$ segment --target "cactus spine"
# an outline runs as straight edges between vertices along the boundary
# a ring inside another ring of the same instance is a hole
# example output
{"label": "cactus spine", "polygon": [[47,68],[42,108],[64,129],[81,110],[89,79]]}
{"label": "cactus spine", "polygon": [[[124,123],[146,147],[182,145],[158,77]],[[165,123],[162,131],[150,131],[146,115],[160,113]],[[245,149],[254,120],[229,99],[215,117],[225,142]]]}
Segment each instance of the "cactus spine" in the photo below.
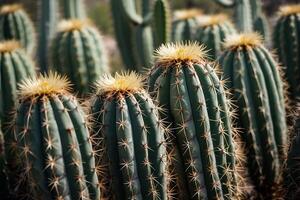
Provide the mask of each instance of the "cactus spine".
{"label": "cactus spine", "polygon": [[96,138],[100,138],[101,157],[99,158],[102,171],[100,177],[100,185],[104,186],[102,192],[106,194],[103,198],[111,199],[167,199],[167,180],[165,175],[166,165],[166,158],[165,141],[164,136],[165,132],[161,122],[158,117],[158,111],[150,97],[142,87],[142,78],[138,75],[134,73],[116,74],[114,78],[110,76],[103,76],[96,85],[97,93],[91,100],[91,111],[93,115],[94,123],[93,128]]}
{"label": "cactus spine", "polygon": [[274,60],[271,55],[262,44],[262,38],[257,34],[251,33],[249,34],[234,35],[227,38],[225,44],[226,49],[220,59],[220,63],[223,70],[223,78],[228,81],[226,85],[231,91],[233,99],[237,102],[238,116],[237,124],[241,129],[241,138],[245,143],[247,151],[248,170],[259,194],[267,196],[271,194],[275,195],[280,193],[278,185],[281,183],[282,167],[286,154],[285,149],[287,142],[287,129],[285,117],[285,105],[283,85],[278,69],[278,65]]}
{"label": "cactus spine", "polygon": [[300,21],[300,4],[296,5],[293,5],[281,7],[280,12],[280,17],[275,28],[274,37],[274,45],[278,53],[280,62],[285,66],[284,70],[285,76],[289,84],[290,88],[290,93],[294,101],[298,97],[300,97],[300,66],[299,47],[300,29],[298,28]]}
{"label": "cactus spine", "polygon": [[33,199],[90,199],[98,200],[100,197],[94,154],[91,143],[86,118],[81,107],[75,98],[69,92],[70,88],[70,84],[66,79],[50,72],[49,76],[41,76],[37,78],[28,79],[24,80],[20,86],[19,98],[20,102],[18,106],[14,122],[14,129],[17,140],[18,158],[21,162],[21,167],[26,175],[25,182]]}
{"label": "cactus spine", "polygon": [[84,19],[86,17],[83,0],[63,0],[63,15],[65,19]]}
{"label": "cactus spine", "polygon": [[10,5],[5,5],[0,8],[0,40],[18,40],[21,44],[26,50],[29,54],[32,54],[35,46],[35,34],[33,24],[28,15],[26,14],[21,5],[17,4],[14,4]]}
{"label": "cactus spine", "polygon": [[[153,4],[146,0],[141,1],[141,14],[137,11],[136,2],[135,0],[112,0],[111,4],[114,20],[116,34],[120,49],[121,49],[122,57],[127,68],[136,70],[137,71],[141,71],[150,66],[153,60],[153,49],[163,43],[167,42],[169,39],[170,30],[169,13],[169,9],[167,0],[156,0]],[[138,68],[138,66],[142,66],[144,68]]]}
{"label": "cactus spine", "polygon": [[225,14],[218,14],[218,15],[214,15],[202,16],[198,18],[198,22],[199,26],[197,30],[196,37],[195,37],[198,41],[206,46],[208,50],[209,59],[214,60],[218,59],[217,58],[221,53],[223,49],[223,43],[226,37],[235,33],[236,33],[236,31],[233,25]]}
{"label": "cactus spine", "polygon": [[[155,65],[152,69],[150,75],[148,82],[150,91],[155,93],[160,105],[163,107],[162,118],[167,120],[168,124],[173,124],[174,132],[174,138],[170,143],[175,144],[173,148],[173,153],[177,148],[179,155],[174,155],[175,159],[174,166],[176,181],[181,186],[178,186],[178,195],[181,195],[183,199],[233,199],[237,193],[237,184],[235,167],[236,161],[235,147],[233,139],[233,130],[231,124],[230,113],[228,103],[223,86],[222,81],[219,80],[215,70],[205,58],[205,51],[197,44],[168,44],[158,49]],[[189,192],[181,191],[183,186]]]}
{"label": "cactus spine", "polygon": [[87,21],[78,20],[72,20],[62,21],[59,25],[59,30],[55,37],[53,42],[52,53],[52,62],[54,69],[60,73],[68,76],[74,86],[75,90],[80,92],[80,94],[85,94],[89,92],[91,84],[103,73],[108,72],[107,60],[106,55],[103,44],[102,39],[97,30]]}

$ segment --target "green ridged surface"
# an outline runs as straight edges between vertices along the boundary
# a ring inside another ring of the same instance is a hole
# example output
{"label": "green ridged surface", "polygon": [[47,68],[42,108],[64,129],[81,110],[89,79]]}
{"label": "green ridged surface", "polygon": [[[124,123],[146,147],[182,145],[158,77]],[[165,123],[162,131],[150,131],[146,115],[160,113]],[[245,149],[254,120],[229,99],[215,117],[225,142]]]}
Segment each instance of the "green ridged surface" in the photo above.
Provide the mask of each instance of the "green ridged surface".
{"label": "green ridged surface", "polygon": [[92,106],[91,110],[94,120],[93,128],[95,135],[100,141],[101,155],[99,160],[102,171],[99,179],[100,185],[106,186],[103,190],[103,198],[122,199],[167,199],[166,155],[165,142],[164,136],[165,132],[158,117],[158,111],[149,96],[143,90],[131,93],[118,93],[114,95],[108,95],[104,94],[96,96],[92,99]]}
{"label": "green ridged surface", "polygon": [[193,18],[188,18],[190,19],[178,20],[174,21],[172,25],[172,41],[176,42],[194,40],[195,38],[195,36],[197,27],[197,23],[195,19]]}
{"label": "green ridged surface", "polygon": [[47,200],[61,198],[66,200],[70,199],[90,199],[98,200],[100,197],[100,191],[98,187],[98,181],[94,154],[84,113],[75,98],[66,94],[54,94],[50,95],[42,95],[32,98],[22,99],[18,107],[15,124],[18,150],[21,167],[26,175],[24,180],[29,191],[31,198]]}
{"label": "green ridged surface", "polygon": [[227,81],[226,87],[230,89],[233,98],[236,103],[238,111],[238,115],[236,123],[239,127],[241,137],[246,146],[246,155],[248,166],[249,174],[254,183],[259,194],[267,196],[276,192],[277,186],[281,180],[282,168],[286,153],[284,148],[287,144],[287,128],[285,116],[285,110],[283,86],[278,70],[278,65],[274,60],[269,52],[262,45],[254,46],[242,46],[227,49],[221,57],[219,61],[223,71],[223,79]]}
{"label": "green ridged surface", "polygon": [[163,107],[162,118],[166,120],[168,124],[172,123],[173,133],[173,138],[170,142],[174,146],[171,150],[178,153],[173,156],[176,158],[173,165],[174,177],[176,184],[175,196],[185,199],[233,199],[237,193],[237,183],[235,177],[235,166],[236,160],[234,151],[235,147],[233,140],[233,131],[231,127],[231,122],[229,109],[225,95],[225,91],[212,66],[204,62],[194,63],[183,63],[175,63],[170,66],[165,66],[161,64],[157,64],[152,70],[148,82],[150,92],[155,92],[159,105]]}
{"label": "green ridged surface", "polygon": [[237,33],[232,23],[224,19],[225,21],[218,24],[211,25],[207,26],[199,26],[196,33],[196,40],[203,44],[207,47],[208,52],[208,56],[210,60],[216,60],[223,50],[223,45],[225,38],[233,34]]}
{"label": "green ridged surface", "polygon": [[65,19],[83,19],[87,16],[86,15],[84,7],[84,0],[64,0],[62,1],[63,5],[63,15]]}
{"label": "green ridged surface", "polygon": [[14,12],[3,14],[2,12],[0,15],[0,40],[12,40],[10,39],[18,40],[26,50],[29,54],[32,54],[34,50],[36,44],[35,37],[35,32],[32,21],[22,8],[18,10]]}
{"label": "green ridged surface", "polygon": [[300,96],[300,44],[299,46],[300,40],[300,28],[299,30],[300,19],[299,14],[291,14],[293,15],[283,16],[278,19],[275,29],[273,37],[274,37],[273,45],[275,48],[279,57],[280,62],[284,65],[283,70],[286,78],[289,84],[290,94],[294,100]]}
{"label": "green ridged surface", "polygon": [[55,70],[60,73],[69,77],[72,83],[75,90],[81,94],[86,94],[90,91],[92,83],[101,75],[105,73],[109,72],[107,64],[107,59],[101,36],[95,28],[90,26],[85,25],[79,29],[68,31],[62,32],[58,32],[53,42],[52,51],[52,65]]}

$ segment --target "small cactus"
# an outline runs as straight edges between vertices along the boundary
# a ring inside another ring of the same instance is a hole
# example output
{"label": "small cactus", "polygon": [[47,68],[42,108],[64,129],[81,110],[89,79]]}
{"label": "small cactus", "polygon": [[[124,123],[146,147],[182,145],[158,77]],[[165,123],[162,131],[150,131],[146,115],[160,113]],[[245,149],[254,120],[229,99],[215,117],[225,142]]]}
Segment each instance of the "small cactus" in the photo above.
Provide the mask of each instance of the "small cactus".
{"label": "small cactus", "polygon": [[64,75],[67,75],[70,79],[76,91],[77,91],[81,94],[86,94],[90,91],[90,87],[93,82],[102,74],[108,72],[108,66],[105,48],[103,45],[102,39],[98,32],[96,28],[91,25],[88,21],[74,19],[70,20],[62,21],[58,26],[59,30],[54,39],[52,49],[52,64],[55,70]]}
{"label": "small cactus", "polygon": [[94,156],[95,152],[92,148],[91,139],[87,125],[86,117],[76,99],[69,92],[70,88],[70,84],[65,78],[51,72],[48,76],[41,76],[38,78],[25,79],[20,85],[19,96],[19,103],[16,113],[14,123],[14,131],[17,142],[18,157],[14,159],[19,159],[20,163],[20,167],[25,175],[23,180],[28,188],[30,197],[34,199],[85,199],[98,200],[100,197],[100,192],[98,186],[98,181]]}
{"label": "small cactus", "polygon": [[167,147],[174,153],[178,152],[174,156],[173,172],[174,170],[174,182],[176,182],[178,195],[180,199],[232,199],[238,196],[236,163],[235,145],[233,139],[233,131],[230,118],[231,114],[222,81],[220,81],[213,66],[206,59],[206,51],[196,43],[186,44],[177,43],[179,44],[168,44],[159,48],[157,52],[155,65],[152,69],[148,81],[149,91],[153,92],[161,107],[163,107],[162,118],[166,119],[166,123],[174,129],[170,143],[171,147]]}
{"label": "small cactus", "polygon": [[21,5],[17,4],[13,4],[11,5],[5,5],[0,8],[0,40],[15,40],[19,41],[29,54],[32,54],[34,50],[35,44],[35,32],[32,21],[31,20],[27,14],[23,9]]}
{"label": "small cactus", "polygon": [[241,129],[240,133],[242,141],[245,143],[247,151],[247,158],[249,174],[253,181],[259,194],[270,198],[272,197],[267,195],[279,195],[281,191],[279,190],[282,177],[282,166],[286,156],[287,134],[287,130],[285,110],[285,101],[283,83],[279,71],[279,67],[272,57],[268,50],[263,46],[262,37],[255,33],[249,33],[247,34],[233,35],[227,38],[225,42],[225,50],[219,61],[223,71],[223,79],[227,80],[226,87],[232,92],[232,97],[237,104],[238,112],[238,117],[235,124]]}
{"label": "small cactus", "polygon": [[274,33],[274,46],[278,53],[280,62],[284,65],[284,73],[287,80],[290,86],[290,92],[291,96],[294,100],[300,96],[300,59],[299,54],[300,44],[299,40],[300,36],[300,31],[299,27],[300,19],[300,4],[296,5],[284,6],[280,8],[279,14],[279,18],[276,25]]}
{"label": "small cactus", "polygon": [[195,39],[206,46],[208,50],[208,58],[211,60],[215,60],[221,53],[223,49],[223,43],[226,37],[236,33],[234,26],[225,14],[218,14],[216,15],[204,15],[198,18],[197,22],[198,20],[199,27],[198,27]]}
{"label": "small cactus", "polygon": [[101,172],[100,173],[100,185],[103,186],[102,194],[104,199],[159,199],[166,200],[168,192],[167,190],[166,165],[166,156],[165,141],[164,137],[165,133],[162,123],[158,116],[158,111],[150,97],[143,88],[142,79],[139,75],[133,73],[116,74],[114,78],[109,75],[101,78],[96,85],[97,91],[91,101],[91,111],[94,123],[93,128],[96,138],[100,139],[99,151],[101,152],[99,159]]}

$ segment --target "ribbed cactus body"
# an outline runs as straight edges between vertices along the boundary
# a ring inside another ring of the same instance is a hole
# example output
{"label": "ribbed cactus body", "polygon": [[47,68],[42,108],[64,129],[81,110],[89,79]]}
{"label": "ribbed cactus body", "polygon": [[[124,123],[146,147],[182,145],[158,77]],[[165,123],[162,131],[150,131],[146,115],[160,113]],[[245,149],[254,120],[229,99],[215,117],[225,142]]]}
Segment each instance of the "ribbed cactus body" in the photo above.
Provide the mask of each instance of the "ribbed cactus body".
{"label": "ribbed cactus body", "polygon": [[86,17],[86,13],[85,12],[83,0],[63,0],[63,15],[65,19],[84,19]]}
{"label": "ribbed cactus body", "polygon": [[[118,75],[114,78],[100,80],[97,88],[100,92],[91,99],[91,109],[94,123],[93,128],[96,138],[99,138],[100,142],[99,146],[101,154],[99,160],[102,171],[100,173],[100,183],[103,187],[102,189],[103,198],[122,199],[167,199],[167,195],[166,162],[166,158],[165,141],[164,137],[165,131],[159,118],[157,109],[150,97],[141,87],[141,81],[139,77],[133,74],[127,75]],[[110,88],[105,92],[106,88]]]}
{"label": "ribbed cactus body", "polygon": [[68,93],[68,83],[57,75],[50,74],[49,78],[41,77],[38,79],[28,79],[21,84],[20,89],[20,103],[18,106],[14,123],[15,136],[17,140],[18,158],[20,161],[20,167],[25,175],[23,180],[28,188],[30,195],[33,199],[91,199],[98,200],[100,197],[100,191],[98,187],[98,180],[96,172],[96,166],[91,141],[87,125],[86,117],[76,99]]}
{"label": "ribbed cactus body", "polygon": [[52,64],[54,69],[60,73],[69,77],[76,91],[77,91],[81,94],[85,94],[89,92],[91,84],[102,74],[108,72],[107,59],[101,36],[99,34],[95,27],[89,25],[88,22],[76,20],[70,20],[61,22],[59,31],[54,39],[52,49]]}
{"label": "ribbed cactus body", "polygon": [[259,193],[263,195],[270,195],[279,191],[277,187],[281,180],[283,161],[286,155],[285,148],[287,144],[287,127],[285,117],[285,110],[283,84],[278,70],[278,65],[274,60],[268,50],[262,45],[262,39],[256,34],[247,34],[243,35],[234,35],[227,39],[225,44],[226,50],[219,60],[223,71],[223,77],[227,82],[226,86],[230,89],[233,98],[237,105],[238,112],[237,124],[240,128],[240,134],[242,139],[246,146],[249,173],[253,180]]}
{"label": "ribbed cactus body", "polygon": [[220,14],[219,15],[203,16],[199,17],[198,24],[199,22],[199,26],[197,30],[195,39],[206,46],[208,51],[209,59],[214,60],[220,55],[223,49],[223,43],[226,37],[236,33],[234,26],[229,20],[226,15]]}
{"label": "ribbed cactus body", "polygon": [[278,54],[280,62],[285,66],[283,68],[285,75],[290,87],[290,92],[293,99],[300,97],[300,62],[299,51],[300,44],[299,40],[300,36],[300,29],[298,28],[300,21],[300,5],[292,5],[290,6],[282,7],[280,13],[280,17],[277,22],[274,33],[274,46]]}
{"label": "ribbed cactus body", "polygon": [[35,34],[33,24],[31,20],[27,14],[25,12],[20,5],[14,4],[12,5],[6,5],[0,8],[0,40],[18,40],[28,53],[33,53],[33,52],[35,45]]}
{"label": "ribbed cactus body", "polygon": [[[172,144],[174,145],[173,153],[177,147],[179,155],[175,155],[174,170],[176,178],[180,185],[177,191],[178,195],[185,199],[233,199],[237,193],[237,183],[235,177],[235,165],[236,161],[235,154],[235,146],[233,140],[233,131],[231,125],[230,113],[222,82],[219,79],[215,71],[208,61],[203,59],[203,50],[197,45],[176,45],[171,44],[160,48],[155,65],[150,74],[148,82],[150,91],[155,93],[159,104],[163,107],[162,116],[169,124],[173,124],[174,132]],[[182,191],[183,187],[187,188],[188,192]]]}

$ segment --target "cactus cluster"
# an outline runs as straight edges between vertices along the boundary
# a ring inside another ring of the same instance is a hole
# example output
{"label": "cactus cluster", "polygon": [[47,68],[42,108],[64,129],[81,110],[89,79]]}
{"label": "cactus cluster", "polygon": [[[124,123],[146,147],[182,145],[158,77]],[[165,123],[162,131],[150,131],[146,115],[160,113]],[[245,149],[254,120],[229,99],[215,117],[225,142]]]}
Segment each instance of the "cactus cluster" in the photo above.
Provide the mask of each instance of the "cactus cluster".
{"label": "cactus cluster", "polygon": [[251,177],[256,186],[257,192],[266,197],[268,195],[276,195],[279,191],[278,187],[282,180],[282,169],[286,153],[285,148],[287,145],[287,128],[285,116],[285,99],[283,89],[283,84],[279,72],[279,67],[268,51],[262,44],[262,40],[260,36],[253,33],[234,35],[227,38],[225,44],[226,49],[219,60],[223,72],[222,77],[227,80],[226,87],[230,90],[238,108],[238,117],[236,121],[237,126],[241,128],[240,135],[246,146],[247,152],[248,169]]}

